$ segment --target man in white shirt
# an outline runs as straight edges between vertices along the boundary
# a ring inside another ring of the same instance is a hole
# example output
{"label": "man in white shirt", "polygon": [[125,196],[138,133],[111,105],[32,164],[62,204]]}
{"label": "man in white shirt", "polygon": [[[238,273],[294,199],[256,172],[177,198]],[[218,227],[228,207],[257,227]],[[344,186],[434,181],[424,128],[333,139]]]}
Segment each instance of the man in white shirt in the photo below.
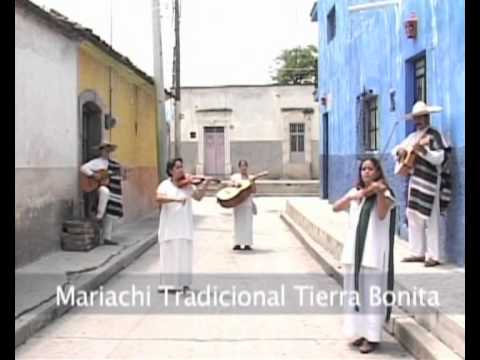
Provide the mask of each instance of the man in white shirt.
{"label": "man in white shirt", "polygon": [[[433,106],[427,106],[423,101],[419,101],[413,106],[412,113],[407,115],[407,119],[411,119],[415,122],[416,130],[392,150],[392,154],[397,160],[397,168],[400,163],[400,159],[404,158],[408,150],[413,149],[416,155],[415,163],[409,174],[408,194],[406,215],[408,220],[408,236],[412,255],[402,260],[406,262],[424,262],[427,267],[439,265],[441,261],[440,246],[445,231],[444,216],[451,199],[451,189],[450,174],[448,163],[450,147],[441,133],[430,126],[430,114],[441,111],[441,107]],[[422,146],[419,142],[423,137],[429,143]]]}
{"label": "man in white shirt", "polygon": [[111,240],[114,220],[122,217],[123,213],[121,191],[121,187],[120,164],[110,159],[111,152],[115,151],[118,146],[107,142],[103,142],[94,148],[100,151],[100,156],[82,165],[80,171],[87,176],[100,181],[99,170],[107,170],[109,173],[109,184],[99,186],[97,190],[98,194],[98,201],[96,219],[100,225],[103,223],[103,236],[101,236],[101,243],[108,245],[118,245],[118,243]]}

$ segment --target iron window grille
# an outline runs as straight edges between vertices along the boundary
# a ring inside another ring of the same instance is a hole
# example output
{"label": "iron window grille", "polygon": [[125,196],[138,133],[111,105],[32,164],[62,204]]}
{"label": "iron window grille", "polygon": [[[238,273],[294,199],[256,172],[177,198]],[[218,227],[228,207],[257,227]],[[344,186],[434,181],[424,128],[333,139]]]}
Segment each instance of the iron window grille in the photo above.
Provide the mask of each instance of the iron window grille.
{"label": "iron window grille", "polygon": [[304,152],[305,127],[303,123],[291,123],[290,126],[290,151],[293,152]]}
{"label": "iron window grille", "polygon": [[365,114],[364,137],[364,146],[367,151],[375,151],[379,150],[379,130],[378,107],[378,96],[373,96],[366,100],[365,101]]}

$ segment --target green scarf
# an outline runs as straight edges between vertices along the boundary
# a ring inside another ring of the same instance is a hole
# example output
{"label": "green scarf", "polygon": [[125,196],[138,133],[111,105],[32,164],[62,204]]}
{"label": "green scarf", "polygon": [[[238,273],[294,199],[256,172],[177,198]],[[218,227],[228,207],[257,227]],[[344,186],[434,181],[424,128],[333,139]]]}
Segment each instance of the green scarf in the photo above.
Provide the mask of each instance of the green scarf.
{"label": "green scarf", "polygon": [[[354,276],[354,283],[355,291],[359,294],[359,276],[363,255],[368,225],[371,213],[376,201],[377,195],[373,195],[368,198],[366,198],[361,209],[356,231],[355,253]],[[387,290],[392,292],[394,284],[394,260],[393,255],[395,231],[396,215],[395,206],[390,212],[389,241],[390,245],[389,250],[389,261],[387,283]],[[386,317],[385,321],[388,322],[391,314],[391,306],[387,306],[386,313]],[[387,293],[387,301],[390,303],[392,299],[392,295]],[[355,307],[356,312],[360,312],[358,304]]]}

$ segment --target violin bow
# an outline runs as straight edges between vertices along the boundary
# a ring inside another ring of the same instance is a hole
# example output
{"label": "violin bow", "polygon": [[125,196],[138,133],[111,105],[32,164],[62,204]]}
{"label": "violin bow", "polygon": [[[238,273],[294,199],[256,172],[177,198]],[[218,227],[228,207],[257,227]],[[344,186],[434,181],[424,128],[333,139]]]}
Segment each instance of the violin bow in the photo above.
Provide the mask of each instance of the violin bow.
{"label": "violin bow", "polygon": [[400,119],[397,119],[394,124],[391,131],[388,139],[380,155],[380,162],[382,163],[384,159],[385,153],[387,149],[392,138],[394,132],[396,128],[400,121]]}

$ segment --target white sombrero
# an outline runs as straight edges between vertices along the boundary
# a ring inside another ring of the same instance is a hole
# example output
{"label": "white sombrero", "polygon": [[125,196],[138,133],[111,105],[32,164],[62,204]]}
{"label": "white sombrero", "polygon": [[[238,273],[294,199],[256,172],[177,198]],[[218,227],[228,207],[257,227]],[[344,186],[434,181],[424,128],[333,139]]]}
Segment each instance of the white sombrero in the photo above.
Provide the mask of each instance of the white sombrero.
{"label": "white sombrero", "polygon": [[408,119],[412,119],[414,117],[428,114],[433,113],[440,112],[442,111],[442,107],[438,106],[428,106],[425,102],[421,101],[417,101],[414,105],[412,109],[412,113],[406,114],[406,118]]}
{"label": "white sombrero", "polygon": [[104,149],[105,148],[110,151],[115,151],[117,147],[117,145],[104,141],[99,144],[95,146],[93,146],[93,149],[98,150]]}

